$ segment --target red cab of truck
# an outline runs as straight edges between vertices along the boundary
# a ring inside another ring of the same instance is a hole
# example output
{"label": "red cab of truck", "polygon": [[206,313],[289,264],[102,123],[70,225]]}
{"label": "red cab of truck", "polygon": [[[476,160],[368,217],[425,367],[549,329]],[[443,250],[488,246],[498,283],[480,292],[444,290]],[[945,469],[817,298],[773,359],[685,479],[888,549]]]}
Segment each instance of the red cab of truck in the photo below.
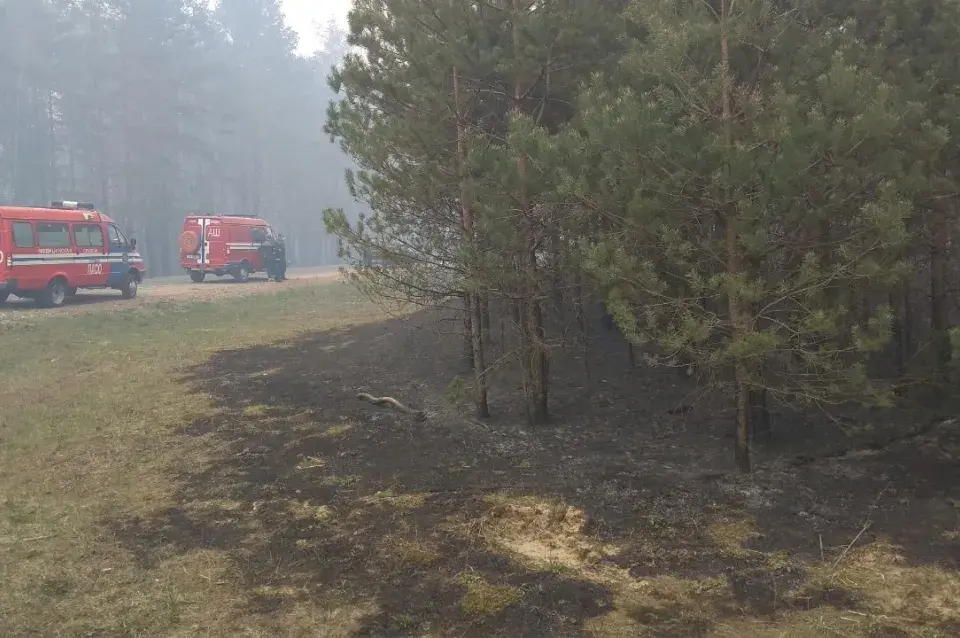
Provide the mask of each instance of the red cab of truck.
{"label": "red cab of truck", "polygon": [[190,215],[184,221],[179,241],[181,265],[193,281],[200,284],[209,273],[218,276],[230,275],[237,281],[246,282],[250,274],[265,270],[264,256],[261,248],[266,241],[276,234],[268,223],[261,218],[227,215]]}
{"label": "red cab of truck", "polygon": [[32,299],[43,307],[59,307],[79,289],[117,289],[124,299],[133,299],[144,276],[144,262],[136,247],[136,240],[127,238],[109,217],[96,211],[93,205],[67,201],[52,203],[50,207],[0,207],[0,303],[6,302],[10,295]]}

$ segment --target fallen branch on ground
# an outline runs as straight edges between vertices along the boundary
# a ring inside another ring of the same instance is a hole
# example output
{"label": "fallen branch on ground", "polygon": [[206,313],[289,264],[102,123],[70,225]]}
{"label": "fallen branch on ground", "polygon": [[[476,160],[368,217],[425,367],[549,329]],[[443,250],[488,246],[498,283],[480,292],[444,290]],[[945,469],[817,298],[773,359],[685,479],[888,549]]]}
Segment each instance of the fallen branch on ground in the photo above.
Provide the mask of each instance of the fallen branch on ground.
{"label": "fallen branch on ground", "polygon": [[370,403],[379,407],[390,407],[400,412],[413,416],[419,420],[426,420],[426,413],[422,411],[417,411],[407,407],[397,400],[391,397],[375,397],[367,393],[358,393],[356,399]]}
{"label": "fallen branch on ground", "polygon": [[858,533],[846,547],[833,564],[832,569],[836,572],[837,568],[842,560],[846,556],[857,541],[872,525],[872,521],[868,520],[862,527]]}
{"label": "fallen branch on ground", "polygon": [[872,518],[879,505],[884,494],[891,485],[889,481],[879,492],[873,503],[870,507],[868,511],[867,517],[862,527],[858,533],[843,551],[833,564],[833,574],[835,575],[841,562],[860,538],[873,524]]}

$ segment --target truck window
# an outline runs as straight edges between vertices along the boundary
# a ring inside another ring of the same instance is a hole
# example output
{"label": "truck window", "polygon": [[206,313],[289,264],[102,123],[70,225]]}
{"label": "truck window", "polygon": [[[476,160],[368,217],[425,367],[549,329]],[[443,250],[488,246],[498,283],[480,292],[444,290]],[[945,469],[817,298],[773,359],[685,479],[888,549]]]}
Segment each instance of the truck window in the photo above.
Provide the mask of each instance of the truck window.
{"label": "truck window", "polygon": [[33,228],[32,224],[28,222],[13,222],[13,233],[14,245],[19,248],[32,248],[36,247]]}
{"label": "truck window", "polygon": [[113,251],[123,251],[126,247],[126,242],[125,238],[116,226],[111,224],[108,228],[108,233],[110,244],[110,249]]}
{"label": "truck window", "polygon": [[36,226],[38,241],[38,246],[46,248],[69,248],[71,245],[69,229],[67,223],[43,222],[38,222]]}
{"label": "truck window", "polygon": [[91,247],[102,248],[103,244],[103,234],[100,225],[87,224],[83,225],[74,225],[73,229],[77,248],[89,248]]}

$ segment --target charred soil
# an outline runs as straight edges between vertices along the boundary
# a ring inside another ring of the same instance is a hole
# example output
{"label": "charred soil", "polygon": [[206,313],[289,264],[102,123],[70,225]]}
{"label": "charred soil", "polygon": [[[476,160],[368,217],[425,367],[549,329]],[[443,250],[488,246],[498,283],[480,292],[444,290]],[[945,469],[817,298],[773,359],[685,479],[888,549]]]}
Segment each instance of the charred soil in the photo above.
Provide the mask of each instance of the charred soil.
{"label": "charred soil", "polygon": [[[499,368],[491,378],[492,420],[477,422],[463,396],[462,340],[444,333],[435,315],[424,313],[370,322],[377,309],[351,296],[336,326],[308,304],[290,300],[286,308],[316,330],[306,332],[287,322],[273,338],[251,336],[241,348],[217,342],[167,381],[171,393],[194,407],[157,425],[138,452],[166,450],[145,464],[114,468],[114,480],[163,480],[137,507],[122,493],[89,524],[100,530],[89,548],[110,546],[132,580],[162,578],[181,568],[203,587],[179,602],[172,618],[154,613],[143,628],[146,634],[280,632],[284,635],[453,636],[830,636],[954,636],[960,624],[960,438],[955,422],[944,420],[920,434],[870,450],[869,442],[933,416],[916,413],[846,415],[842,424],[823,415],[774,413],[774,435],[756,443],[757,472],[746,478],[733,471],[731,415],[718,397],[704,395],[674,372],[630,367],[625,345],[614,333],[597,333],[589,350],[555,350],[551,364],[553,421],[535,430],[523,425],[513,369]],[[425,421],[356,400],[358,392],[391,396],[428,415]],[[76,576],[47,576],[51,596],[65,601],[76,595]],[[119,626],[84,620],[83,627],[108,634]],[[817,452],[843,444],[850,453],[819,459]],[[72,571],[90,568],[88,556],[78,557]],[[589,356],[590,382],[584,382],[584,356]],[[815,460],[795,464],[804,453]]]}

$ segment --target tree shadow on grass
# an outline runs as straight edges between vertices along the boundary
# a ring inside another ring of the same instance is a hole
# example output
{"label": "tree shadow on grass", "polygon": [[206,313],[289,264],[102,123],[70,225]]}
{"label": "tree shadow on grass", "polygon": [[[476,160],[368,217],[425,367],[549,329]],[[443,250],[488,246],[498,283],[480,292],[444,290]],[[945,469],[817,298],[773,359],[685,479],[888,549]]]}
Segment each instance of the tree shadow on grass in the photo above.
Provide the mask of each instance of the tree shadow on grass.
{"label": "tree shadow on grass", "polygon": [[[727,434],[706,409],[676,417],[673,410],[691,391],[670,372],[627,370],[621,345],[614,338],[598,341],[593,357],[606,363],[593,390],[585,393],[570,357],[557,356],[553,368],[556,423],[534,432],[516,422],[514,389],[495,382],[490,396],[496,416],[490,423],[475,423],[443,398],[460,365],[457,341],[428,330],[430,317],[421,316],[306,336],[291,342],[223,352],[189,371],[183,382],[193,391],[212,397],[217,413],[184,425],[181,435],[205,437],[218,452],[207,467],[181,468],[178,507],[141,519],[108,521],[120,540],[148,567],[170,555],[208,547],[228,553],[240,574],[253,613],[281,614],[295,602],[330,597],[373,603],[357,627],[357,635],[452,635],[581,636],[593,620],[619,610],[650,635],[705,636],[720,620],[747,617],[774,619],[784,612],[821,608],[856,609],[857,596],[839,586],[806,583],[810,539],[793,535],[810,484],[839,491],[861,488],[853,477],[845,489],[828,482],[823,472],[804,476],[775,466],[748,480],[730,476]],[[357,391],[392,395],[431,414],[424,423],[356,401]],[[834,523],[838,537],[851,528],[856,512]],[[799,559],[782,559],[800,544]]]}
{"label": "tree shadow on grass", "polygon": [[[177,508],[142,519],[112,521],[109,525],[146,567],[171,555],[203,547],[229,552],[249,592],[249,610],[264,614],[280,613],[295,601],[336,596],[375,603],[358,633],[370,635],[416,634],[428,631],[474,635],[576,635],[581,622],[610,608],[612,598],[608,587],[553,570],[519,564],[514,557],[490,547],[472,525],[484,516],[486,494],[515,486],[514,457],[496,458],[483,442],[441,418],[420,423],[372,408],[355,400],[357,390],[396,394],[412,405],[421,404],[430,384],[441,381],[446,373],[443,362],[398,334],[408,328],[398,321],[334,333],[310,335],[290,344],[221,353],[191,372],[185,383],[214,397],[218,410],[215,415],[184,425],[182,435],[205,437],[223,449],[222,457],[207,467],[183,470]],[[527,489],[536,489],[537,473],[529,472]],[[437,335],[421,333],[428,341]]]}

